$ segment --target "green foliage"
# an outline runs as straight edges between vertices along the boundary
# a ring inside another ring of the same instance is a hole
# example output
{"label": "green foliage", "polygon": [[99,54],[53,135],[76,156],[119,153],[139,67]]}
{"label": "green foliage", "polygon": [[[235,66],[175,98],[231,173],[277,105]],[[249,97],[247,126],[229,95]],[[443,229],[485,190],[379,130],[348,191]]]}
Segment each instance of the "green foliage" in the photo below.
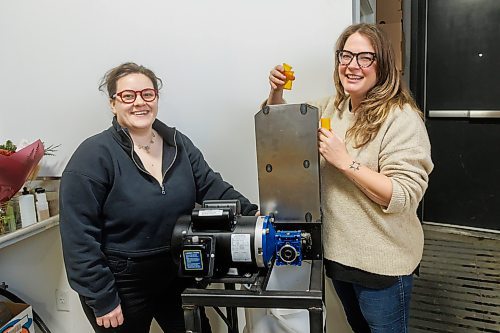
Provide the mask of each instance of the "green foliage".
{"label": "green foliage", "polygon": [[48,146],[44,148],[44,155],[47,156],[55,156],[55,152],[57,152],[58,148],[62,145],[60,144],[56,145],[52,145],[52,144]]}
{"label": "green foliage", "polygon": [[0,149],[3,149],[8,151],[15,152],[17,148],[16,145],[13,144],[11,140],[7,140],[5,144],[4,145],[0,145]]}

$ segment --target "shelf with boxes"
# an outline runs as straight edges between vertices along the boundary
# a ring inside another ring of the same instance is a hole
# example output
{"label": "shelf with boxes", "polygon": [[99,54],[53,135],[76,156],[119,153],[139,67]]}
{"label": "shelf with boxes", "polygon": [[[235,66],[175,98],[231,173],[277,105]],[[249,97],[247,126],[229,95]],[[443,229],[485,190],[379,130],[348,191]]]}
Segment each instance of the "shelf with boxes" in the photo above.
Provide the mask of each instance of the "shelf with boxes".
{"label": "shelf with boxes", "polygon": [[404,68],[404,62],[405,58],[404,47],[403,18],[403,4],[402,0],[376,0],[376,22],[383,31],[384,31],[391,42],[395,54],[397,67],[402,72]]}
{"label": "shelf with boxes", "polygon": [[49,217],[49,218],[40,222],[35,223],[29,226],[16,230],[12,232],[0,235],[0,249],[16,243],[30,237],[52,228],[59,224],[59,215]]}
{"label": "shelf with boxes", "polygon": [[0,204],[0,248],[4,247],[11,244],[48,229],[58,224],[59,220],[59,213],[58,192],[60,179],[57,177],[40,177],[26,183],[22,191],[9,200]]}

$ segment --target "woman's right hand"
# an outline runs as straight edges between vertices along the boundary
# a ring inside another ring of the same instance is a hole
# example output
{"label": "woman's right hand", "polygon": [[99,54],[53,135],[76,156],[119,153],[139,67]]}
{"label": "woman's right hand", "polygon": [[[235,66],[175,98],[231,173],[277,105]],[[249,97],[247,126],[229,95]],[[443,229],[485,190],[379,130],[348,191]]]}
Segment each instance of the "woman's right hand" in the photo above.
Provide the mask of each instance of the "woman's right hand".
{"label": "woman's right hand", "polygon": [[284,69],[282,65],[280,64],[272,68],[269,75],[269,82],[272,90],[283,90],[283,87],[286,81],[286,77],[284,73]]}
{"label": "woman's right hand", "polygon": [[283,87],[286,81],[286,77],[284,73],[284,67],[280,64],[272,68],[269,75],[269,82],[271,89],[268,100],[267,101],[267,105],[280,104],[285,103],[283,96]]}
{"label": "woman's right hand", "polygon": [[103,326],[106,328],[113,327],[115,328],[123,324],[124,320],[123,314],[122,311],[120,303],[116,308],[107,314],[103,316],[99,317],[96,317],[96,321],[99,326]]}

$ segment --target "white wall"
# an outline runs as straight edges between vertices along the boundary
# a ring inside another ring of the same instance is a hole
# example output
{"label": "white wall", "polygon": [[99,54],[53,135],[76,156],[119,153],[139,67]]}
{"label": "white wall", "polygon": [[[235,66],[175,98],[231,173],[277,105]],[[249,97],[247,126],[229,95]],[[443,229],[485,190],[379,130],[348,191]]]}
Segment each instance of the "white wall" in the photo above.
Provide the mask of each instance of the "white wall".
{"label": "white wall", "polygon": [[[334,44],[342,29],[352,22],[352,5],[350,0],[331,1],[327,0],[211,0],[156,1],[106,0],[18,0],[0,2],[0,101],[0,142],[41,139],[48,144],[62,144],[57,157],[44,157],[41,175],[60,175],[71,154],[85,138],[108,127],[111,119],[106,96],[97,90],[98,83],[105,71],[125,61],[133,61],[151,68],[166,83],[161,91],[159,119],[187,134],[198,145],[213,168],[221,172],[224,177],[253,201],[258,202],[257,175],[253,116],[268,93],[267,73],[276,63],[287,62],[294,67],[296,78],[293,89],[286,97],[290,103],[328,96],[334,89],[331,81]],[[49,247],[54,253],[44,261],[48,265],[37,265],[22,271],[24,282],[6,281],[33,298],[34,305],[50,312],[48,320],[55,332],[87,332],[88,328],[81,317],[53,311],[53,292],[56,287],[68,288],[61,267],[60,242],[54,230],[15,246],[41,256],[40,248]],[[6,249],[0,255],[0,281],[14,260],[10,256],[20,252]],[[40,284],[47,287],[43,294],[28,287]]]}
{"label": "white wall", "polygon": [[[72,292],[68,284],[64,268],[61,249],[61,243],[58,226],[0,250],[0,282],[6,282],[9,286],[8,290],[14,293],[33,306],[35,310],[53,333],[88,333],[92,331],[90,325],[85,318],[78,299],[76,293]],[[70,311],[66,312],[56,311],[55,294],[56,289],[68,291]]]}
{"label": "white wall", "polygon": [[44,158],[41,175],[59,175],[73,151],[83,139],[108,127],[111,117],[106,97],[97,90],[98,82],[106,70],[125,61],[134,61],[152,68],[165,82],[160,101],[160,119],[188,134],[202,150],[211,164],[239,188],[243,188],[253,200],[258,199],[253,119],[260,102],[268,93],[267,74],[272,65],[285,61],[293,65],[297,79],[287,99],[299,101],[325,96],[333,90],[331,82],[333,47],[338,34],[351,20],[351,1],[255,0],[178,1],[84,0],[74,1],[52,0],[1,1],[0,8],[0,67],[3,79],[0,83],[2,100],[1,115],[9,117],[9,124],[3,124],[0,141],[9,138],[16,142],[24,138],[31,140],[39,138],[48,144],[63,144],[56,157]]}

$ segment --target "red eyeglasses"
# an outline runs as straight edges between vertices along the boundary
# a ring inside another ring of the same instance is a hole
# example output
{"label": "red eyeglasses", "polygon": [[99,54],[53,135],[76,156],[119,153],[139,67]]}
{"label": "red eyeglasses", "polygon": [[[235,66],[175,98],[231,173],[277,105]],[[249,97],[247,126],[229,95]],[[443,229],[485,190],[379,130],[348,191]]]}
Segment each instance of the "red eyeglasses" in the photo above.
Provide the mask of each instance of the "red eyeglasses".
{"label": "red eyeglasses", "polygon": [[116,98],[116,96],[119,96],[121,101],[126,104],[130,104],[134,103],[136,99],[138,94],[140,94],[142,99],[146,102],[151,102],[155,100],[159,92],[155,89],[149,88],[147,88],[139,91],[129,90],[124,90],[113,95],[112,98]]}

